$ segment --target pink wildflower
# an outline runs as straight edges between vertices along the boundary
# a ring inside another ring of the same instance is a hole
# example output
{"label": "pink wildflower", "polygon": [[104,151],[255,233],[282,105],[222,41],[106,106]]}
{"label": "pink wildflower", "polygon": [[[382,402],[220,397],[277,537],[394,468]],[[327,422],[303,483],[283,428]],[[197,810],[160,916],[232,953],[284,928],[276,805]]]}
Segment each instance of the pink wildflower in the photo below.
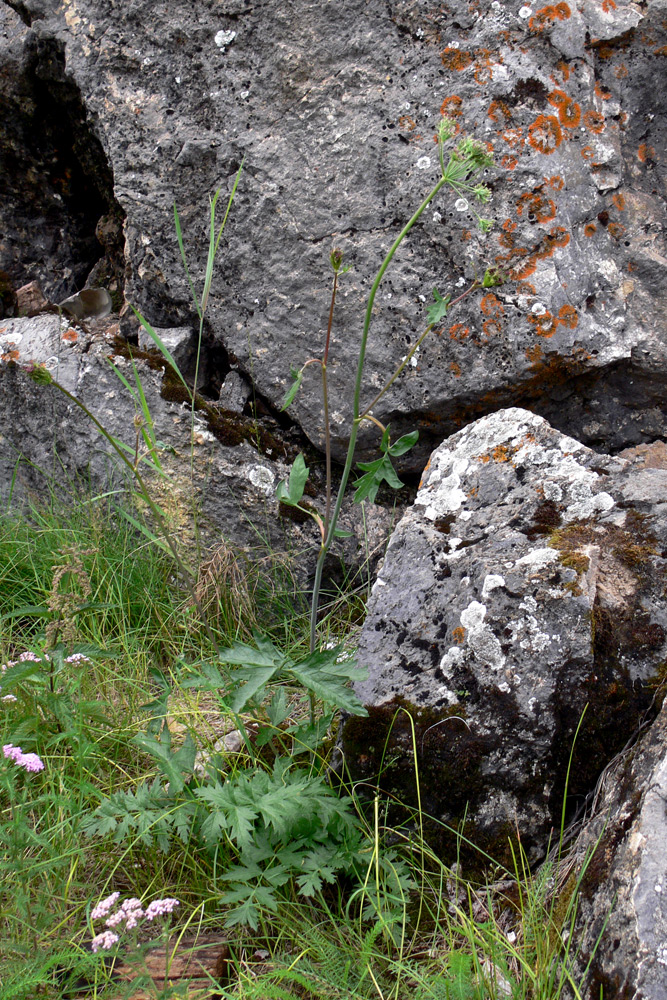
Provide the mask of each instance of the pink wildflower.
{"label": "pink wildflower", "polygon": [[94,954],[99,950],[110,950],[119,940],[119,936],[111,931],[107,930],[95,936],[91,943],[91,949]]}
{"label": "pink wildflower", "polygon": [[22,767],[29,772],[39,772],[44,769],[44,763],[36,753],[29,753],[27,754],[22,754],[20,758],[16,761],[17,765]]}
{"label": "pink wildflower", "polygon": [[173,898],[157,899],[150,903],[145,912],[145,916],[146,920],[151,921],[156,918],[170,913],[181,904],[179,901]]}
{"label": "pink wildflower", "polygon": [[7,694],[9,695],[2,696],[0,700],[4,703],[16,702],[17,701],[17,697],[16,696],[12,694]]}
{"label": "pink wildflower", "polygon": [[23,756],[22,751],[20,747],[16,747],[11,744],[7,744],[3,746],[3,753],[6,758],[15,762],[18,762],[19,758]]}
{"label": "pink wildflower", "polygon": [[91,912],[91,919],[95,920],[107,916],[109,912],[121,894],[117,891],[116,891],[95,906]]}

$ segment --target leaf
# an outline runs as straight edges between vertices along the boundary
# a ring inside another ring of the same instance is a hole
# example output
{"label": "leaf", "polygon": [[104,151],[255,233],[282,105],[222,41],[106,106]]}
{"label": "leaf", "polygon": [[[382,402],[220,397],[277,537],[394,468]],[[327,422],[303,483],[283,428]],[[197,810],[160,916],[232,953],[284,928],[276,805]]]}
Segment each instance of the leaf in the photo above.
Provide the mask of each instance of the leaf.
{"label": "leaf", "polygon": [[435,287],[433,290],[433,297],[436,302],[427,308],[427,316],[429,325],[434,325],[440,322],[447,314],[449,303],[451,299],[451,295],[447,295],[444,299]]}
{"label": "leaf", "polygon": [[368,498],[372,503],[377,495],[380,486],[384,480],[393,488],[398,489],[403,486],[394,469],[388,454],[380,459],[367,463],[357,463],[359,468],[365,471],[365,475],[356,480],[354,484],[357,488],[354,497],[354,502],[358,503]]}
{"label": "leaf", "polygon": [[419,435],[419,431],[414,431],[400,437],[392,446],[388,448],[388,454],[393,457],[397,457],[402,455],[408,451],[414,446],[418,439]]}
{"label": "leaf", "polygon": [[299,370],[291,368],[290,372],[293,382],[291,386],[286,393],[281,408],[281,412],[285,411],[293,401],[297,394],[301,386],[303,377],[303,369]]}
{"label": "leaf", "polygon": [[348,538],[353,537],[353,532],[340,528],[334,528],[334,537],[339,538]]}
{"label": "leaf", "polygon": [[166,346],[162,341],[150,324],[132,305],[131,307],[137,318],[157,347],[179,378],[186,389],[190,397],[192,397],[192,392],[173,357]]}
{"label": "leaf", "polygon": [[289,485],[286,489],[284,481],[281,481],[277,489],[277,499],[282,502],[292,506],[297,506],[302,498],[308,477],[309,471],[302,454],[299,454],[294,462],[290,472]]}
{"label": "leaf", "polygon": [[348,685],[351,667],[349,663],[337,664],[336,661],[340,651],[340,647],[332,650],[316,651],[291,667],[289,672],[309,690],[322,700],[355,715],[366,715],[367,713],[360,701]]}

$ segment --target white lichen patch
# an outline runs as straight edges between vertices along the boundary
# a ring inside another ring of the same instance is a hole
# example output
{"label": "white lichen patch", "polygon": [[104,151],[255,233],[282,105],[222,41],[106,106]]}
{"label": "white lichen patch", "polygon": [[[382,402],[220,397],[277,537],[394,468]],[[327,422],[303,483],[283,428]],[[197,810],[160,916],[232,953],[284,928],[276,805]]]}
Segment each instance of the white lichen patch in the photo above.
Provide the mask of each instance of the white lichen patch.
{"label": "white lichen patch", "polygon": [[559,555],[557,551],[551,548],[538,548],[530,551],[515,562],[514,568],[525,568],[533,572],[538,572],[554,563],[559,561]]}
{"label": "white lichen patch", "polygon": [[484,619],[486,615],[486,606],[477,601],[472,601],[460,615],[461,624],[466,630],[466,643],[477,660],[487,666],[495,672],[499,671],[505,665],[505,659],[500,643],[489,626],[484,624]]}
{"label": "white lichen patch", "polygon": [[232,30],[221,30],[216,33],[214,40],[216,46],[221,49],[222,52],[233,42],[236,37],[236,31]]}
{"label": "white lichen patch", "polygon": [[505,586],[505,579],[501,575],[495,574],[488,574],[485,578],[482,589],[482,596],[486,598],[495,589]]}
{"label": "white lichen patch", "polygon": [[275,479],[273,472],[265,466],[260,465],[256,465],[249,468],[248,473],[248,478],[253,485],[262,492],[267,495],[272,492]]}

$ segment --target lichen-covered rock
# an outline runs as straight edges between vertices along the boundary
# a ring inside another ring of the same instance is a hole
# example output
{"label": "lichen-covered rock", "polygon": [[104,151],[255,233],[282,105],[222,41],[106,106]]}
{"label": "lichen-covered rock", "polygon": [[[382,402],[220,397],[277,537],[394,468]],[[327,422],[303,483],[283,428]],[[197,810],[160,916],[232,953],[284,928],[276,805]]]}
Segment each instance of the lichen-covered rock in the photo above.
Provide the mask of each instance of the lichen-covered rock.
{"label": "lichen-covered rock", "polygon": [[605,776],[600,788],[595,813],[578,838],[577,851],[579,861],[572,877],[573,881],[580,877],[577,920],[572,930],[581,974],[588,967],[588,973],[581,994],[582,1000],[599,1000],[600,995],[618,1000],[664,1000],[667,996],[667,850],[667,705],[646,734]]}
{"label": "lichen-covered rock", "polygon": [[[53,378],[88,407],[109,434],[119,441],[132,461],[148,454],[134,417],[145,418],[135,380],[136,370],[159,444],[158,456],[165,476],[150,475],[149,465],[142,459],[137,466],[179,537],[188,545],[196,507],[204,543],[215,544],[221,535],[230,544],[244,547],[264,558],[272,551],[292,554],[291,570],[305,588],[319,547],[319,530],[306,514],[294,519],[283,517],[275,496],[279,481],[289,476],[289,464],[298,452],[298,445],[286,443],[272,427],[257,420],[207,403],[198,396],[193,422],[190,404],[183,401],[185,389],[157,352],[130,351],[117,336],[118,316],[90,322],[85,329],[53,313],[0,321],[0,497],[14,499],[49,488],[66,494],[80,485],[99,489],[124,483],[136,488],[130,473],[89,417],[51,385],[36,385],[21,368],[32,362],[45,365]],[[349,569],[374,566],[393,525],[393,512],[371,504],[364,513],[349,501],[343,513],[343,523],[353,534],[337,551],[336,560],[342,551]],[[321,477],[313,477],[312,495],[305,500],[319,511],[324,507]],[[174,331],[160,331],[177,354],[188,349]],[[111,364],[134,390],[134,398],[114,371]],[[190,462],[191,440],[194,460]]]}
{"label": "lichen-covered rock", "polygon": [[369,677],[356,690],[369,709],[369,719],[347,719],[342,734],[342,753],[353,777],[370,779],[381,771],[383,784],[399,798],[415,804],[415,764],[420,777],[422,808],[440,821],[462,829],[480,846],[507,861],[507,837],[517,830],[531,856],[544,847],[552,824],[559,819],[570,752],[581,715],[588,707],[576,743],[569,784],[571,798],[589,792],[601,770],[634,731],[664,676],[667,635],[664,572],[667,549],[667,470],[635,467],[630,461],[598,455],[555,429],[540,417],[515,407],[480,419],[444,442],[432,455],[415,502],[398,524],[373,591],[358,648],[359,663],[369,669]]}
{"label": "lichen-covered rock", "polygon": [[[130,6],[100,0],[22,0],[0,10],[5,36],[0,42],[6,112],[0,116],[8,175],[33,158],[34,170],[19,169],[5,201],[0,267],[27,280],[52,268],[51,281],[74,292],[103,247],[89,247],[107,231],[97,218],[127,220],[108,245],[111,258],[125,242],[126,296],[158,326],[191,326],[192,305],[173,226],[173,202],[178,204],[193,277],[200,288],[208,244],[206,204],[212,190],[228,192],[242,159],[246,164],[221,248],[225,264],[215,274],[208,314],[211,329],[263,397],[277,404],[289,381],[290,367],[321,351],[330,293],[329,252],[339,245],[353,270],[343,278],[335,319],[329,373],[335,449],[340,456],[349,430],[350,383],[369,285],[386,250],[438,176],[434,134],[442,113],[493,147],[498,165],[485,178],[494,191],[488,211],[498,222],[489,238],[481,238],[466,200],[445,195],[425,212],[380,288],[369,346],[366,399],[370,400],[424,328],[430,289],[455,290],[488,263],[504,267],[511,279],[504,287],[468,298],[424,347],[375,412],[397,432],[419,426],[420,445],[408,458],[417,469],[435,443],[473,418],[506,405],[526,405],[596,449],[616,449],[665,435],[663,309],[666,289],[660,156],[665,144],[665,88],[660,86],[667,49],[665,1],[586,0],[546,5],[458,0],[437,8],[423,0],[350,0],[344,7],[301,0],[268,0],[259,7],[208,0],[135,0]],[[323,443],[319,381],[312,367],[290,411],[313,442]],[[56,221],[42,232],[41,221],[13,236],[13,219],[26,219],[31,198],[36,212]],[[375,430],[369,427],[363,446],[376,448]],[[86,225],[72,226],[85,209]],[[55,241],[59,225],[68,239]]]}

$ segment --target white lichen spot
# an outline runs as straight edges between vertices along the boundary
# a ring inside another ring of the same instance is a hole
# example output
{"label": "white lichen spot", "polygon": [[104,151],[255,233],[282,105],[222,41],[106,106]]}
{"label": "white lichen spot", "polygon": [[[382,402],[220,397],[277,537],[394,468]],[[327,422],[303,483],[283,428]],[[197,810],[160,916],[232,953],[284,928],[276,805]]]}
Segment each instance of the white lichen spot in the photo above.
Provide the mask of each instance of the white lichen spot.
{"label": "white lichen spot", "polygon": [[509,684],[508,683],[503,681],[499,684],[498,685],[498,690],[503,693],[509,693],[511,689]]}
{"label": "white lichen spot", "polygon": [[515,568],[526,567],[534,572],[543,569],[559,560],[559,555],[557,551],[551,548],[539,548],[531,551],[515,562]]}
{"label": "white lichen spot", "polygon": [[477,660],[489,667],[495,672],[500,671],[506,662],[500,643],[489,627],[482,625],[469,630],[466,636],[467,643],[473,652]]}
{"label": "white lichen spot", "polygon": [[260,465],[255,465],[250,468],[248,472],[248,478],[255,487],[267,495],[272,491],[275,477],[271,470],[264,466]]}
{"label": "white lichen spot", "polygon": [[24,334],[20,333],[9,333],[0,335],[0,345],[11,345],[16,347],[20,343],[23,338]]}
{"label": "white lichen spot", "polygon": [[427,156],[423,156],[418,159],[416,163],[416,167],[421,170],[425,170],[430,168],[431,164],[431,159]]}
{"label": "white lichen spot", "polygon": [[530,612],[536,611],[538,606],[535,598],[530,595],[526,595],[521,603],[520,602],[519,608],[522,610],[526,610]]}
{"label": "white lichen spot", "polygon": [[519,9],[518,16],[523,19],[528,19],[532,14],[532,7],[525,5]]}
{"label": "white lichen spot", "polygon": [[472,512],[467,510],[466,511],[462,511],[459,516],[462,521],[468,521],[472,516]]}
{"label": "white lichen spot", "polygon": [[457,40],[447,43],[446,48],[453,49],[457,49],[460,47],[460,43]]}
{"label": "white lichen spot", "polygon": [[493,574],[488,574],[485,578],[482,590],[482,595],[485,599],[494,589],[505,586],[505,579],[501,575]]}
{"label": "white lichen spot", "polygon": [[454,206],[455,210],[459,212],[464,212],[468,210],[469,206],[468,201],[464,198],[460,198],[455,201]]}
{"label": "white lichen spot", "polygon": [[560,501],[563,496],[563,492],[561,486],[554,481],[548,480],[543,483],[543,495],[546,500],[555,501]]}
{"label": "white lichen spot", "polygon": [[225,48],[231,44],[236,37],[236,31],[232,30],[221,30],[216,33],[214,40],[216,46],[224,52]]}
{"label": "white lichen spot", "polygon": [[477,601],[472,601],[467,608],[462,611],[460,615],[460,621],[462,626],[467,629],[473,629],[482,625],[486,614],[486,606]]}
{"label": "white lichen spot", "polygon": [[536,316],[540,316],[545,314],[547,310],[545,306],[540,302],[535,302],[531,309],[532,314]]}
{"label": "white lichen spot", "polygon": [[434,211],[432,217],[433,223],[437,223],[441,222],[442,218],[442,216],[440,212],[436,211]]}
{"label": "white lichen spot", "polygon": [[458,646],[453,646],[445,653],[440,662],[440,669],[444,675],[449,676],[452,668],[457,665],[462,661],[464,655],[462,647]]}
{"label": "white lichen spot", "polygon": [[611,495],[603,491],[579,502],[574,503],[567,507],[564,516],[564,520],[568,522],[576,520],[584,520],[593,517],[598,514],[607,512],[615,505],[615,501]]}

